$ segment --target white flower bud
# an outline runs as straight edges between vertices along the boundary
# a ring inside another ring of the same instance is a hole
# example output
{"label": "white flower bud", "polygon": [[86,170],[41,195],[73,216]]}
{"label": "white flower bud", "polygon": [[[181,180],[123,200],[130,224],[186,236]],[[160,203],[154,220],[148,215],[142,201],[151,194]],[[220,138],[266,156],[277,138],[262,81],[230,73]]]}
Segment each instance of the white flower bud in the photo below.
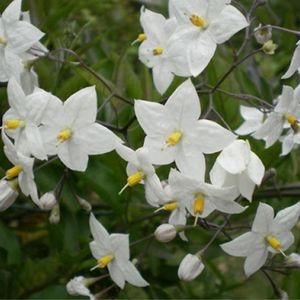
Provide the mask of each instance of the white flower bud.
{"label": "white flower bud", "polygon": [[296,253],[292,253],[286,257],[285,260],[285,264],[288,266],[296,267],[300,268],[300,255]]}
{"label": "white flower bud", "polygon": [[18,196],[17,187],[17,181],[15,180],[10,181],[2,180],[0,182],[0,211],[4,211],[5,210],[12,205]]}
{"label": "white flower bud", "polygon": [[254,29],[254,35],[258,43],[263,45],[264,44],[270,40],[271,40],[272,36],[272,27],[268,25],[263,27],[263,29],[261,24],[260,23],[258,27]]}
{"label": "white flower bud", "polygon": [[82,209],[83,209],[88,212],[90,212],[92,209],[92,207],[90,203],[84,199],[78,196],[76,196],[76,198],[78,202]]}
{"label": "white flower bud", "polygon": [[92,282],[89,282],[89,280],[82,276],[78,276],[76,277],[75,277],[68,282],[66,286],[67,292],[71,295],[78,295],[87,296],[91,298],[89,299],[94,299],[94,297],[91,293],[89,289],[86,287],[96,281],[92,279]]}
{"label": "white flower bud", "polygon": [[43,210],[47,211],[52,209],[56,203],[57,201],[55,196],[53,192],[48,192],[43,195],[42,196],[40,199],[39,207]]}
{"label": "white flower bud", "polygon": [[58,224],[60,221],[60,208],[58,203],[56,203],[53,207],[51,211],[51,213],[49,217],[49,222],[52,224]]}
{"label": "white flower bud", "polygon": [[154,234],[156,239],[161,242],[166,243],[172,240],[176,237],[177,231],[175,227],[173,225],[169,224],[163,224],[159,226],[158,226],[155,231]]}
{"label": "white flower bud", "polygon": [[205,266],[204,265],[201,260],[197,255],[187,254],[181,262],[178,271],[178,276],[181,280],[186,281],[191,281],[197,277],[203,270]]}

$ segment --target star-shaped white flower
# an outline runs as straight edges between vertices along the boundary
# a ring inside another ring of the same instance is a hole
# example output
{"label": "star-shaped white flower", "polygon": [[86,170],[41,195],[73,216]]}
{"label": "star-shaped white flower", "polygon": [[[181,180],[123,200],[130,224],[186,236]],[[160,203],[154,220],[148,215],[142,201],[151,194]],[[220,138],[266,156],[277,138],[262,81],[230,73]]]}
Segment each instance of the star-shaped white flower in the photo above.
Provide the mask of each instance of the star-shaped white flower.
{"label": "star-shaped white flower", "polygon": [[53,155],[57,154],[60,160],[70,169],[78,171],[85,171],[87,167],[89,155],[94,155],[106,153],[115,149],[117,143],[122,141],[108,129],[100,124],[96,123],[97,107],[97,99],[95,87],[89,87],[80,90],[68,98],[64,103],[57,98],[53,97],[48,106],[46,115],[43,119],[44,126],[41,127],[42,136],[48,154]]}
{"label": "star-shaped white flower", "polygon": [[21,14],[21,8],[22,0],[13,0],[0,17],[0,82],[7,82],[11,76],[15,76],[18,81],[22,68],[22,64],[21,55],[27,51],[42,38],[44,34],[37,28],[26,21],[20,20]]}
{"label": "star-shaped white flower", "polygon": [[289,67],[285,74],[282,77],[282,79],[286,79],[292,76],[296,71],[300,72],[300,39],[297,43],[297,46],[295,50]]}
{"label": "star-shaped white flower", "polygon": [[162,95],[170,85],[175,75],[184,76],[190,76],[191,74],[188,69],[186,59],[184,54],[185,52],[181,44],[172,42],[172,36],[177,26],[176,18],[167,19],[162,15],[142,8],[140,21],[144,31],[144,33],[139,35],[138,39],[142,41],[142,43],[139,48],[139,58],[147,67],[152,68],[154,83],[156,88]]}
{"label": "star-shaped white flower", "polygon": [[267,118],[262,125],[253,135],[254,138],[261,139],[265,139],[267,148],[273,145],[279,138],[284,128],[288,128],[289,127],[293,129],[298,129],[298,125],[300,116],[300,107],[299,103],[300,95],[300,84],[294,91],[291,87],[283,85],[282,94],[278,97],[278,101],[273,112],[269,114]]}
{"label": "star-shaped white flower", "polygon": [[41,160],[47,159],[46,149],[45,149],[39,127],[42,122],[43,118],[48,106],[48,102],[52,100],[52,95],[49,93],[37,88],[32,94],[26,96],[21,87],[14,78],[11,78],[8,83],[7,91],[8,93],[8,101],[11,108],[4,114],[3,119],[4,129],[7,134],[15,140],[15,144],[17,149],[23,148],[25,146],[33,156]]}
{"label": "star-shaped white flower", "polygon": [[194,76],[198,76],[205,68],[213,56],[215,52],[217,44],[221,44],[228,40],[232,35],[249,25],[243,14],[233,6],[228,4],[228,1],[224,0],[169,0],[169,11],[171,17],[176,17],[179,25],[175,33],[177,40],[184,44],[186,48],[189,69]]}
{"label": "star-shaped white flower", "polygon": [[145,187],[145,193],[146,199],[149,204],[153,206],[158,206],[159,202],[160,202],[163,195],[163,190],[159,179],[155,172],[155,169],[149,160],[149,154],[147,148],[140,148],[135,151],[127,147],[120,144],[116,149],[117,153],[125,160],[129,162],[128,163],[126,170],[128,176],[127,183],[121,191],[120,194],[127,186],[132,187],[140,183],[143,183]]}
{"label": "star-shaped white flower", "polygon": [[142,287],[149,285],[142,277],[134,265],[130,260],[129,247],[129,238],[127,234],[109,234],[99,221],[91,213],[90,218],[90,227],[94,240],[90,244],[91,251],[95,259],[97,259],[97,266],[95,267],[103,268],[107,267],[112,280],[123,290],[126,281],[135,286]]}
{"label": "star-shaped white flower", "polygon": [[274,219],[274,209],[269,205],[261,202],[258,207],[251,231],[246,233],[231,241],[221,245],[221,248],[227,253],[233,256],[247,257],[246,258],[244,269],[247,276],[251,275],[262,267],[267,259],[268,252],[272,252],[273,254],[282,253],[292,245],[294,241],[294,237],[291,230],[298,221],[300,213],[300,202],[290,207],[284,209],[278,212]]}
{"label": "star-shaped white flower", "polygon": [[191,80],[187,80],[177,88],[164,105],[152,102],[139,100],[135,100],[135,112],[139,123],[146,134],[144,145],[149,151],[150,161],[154,164],[160,165],[172,163],[174,160],[179,168],[188,163],[193,168],[198,168],[205,171],[205,162],[203,153],[207,154],[216,152],[221,150],[232,142],[236,136],[216,123],[208,120],[199,120],[201,111],[199,99]]}
{"label": "star-shaped white flower", "polygon": [[2,137],[4,144],[4,152],[7,158],[14,166],[6,171],[6,176],[1,180],[12,180],[17,178],[19,186],[21,190],[26,197],[30,195],[33,202],[39,206],[39,201],[36,184],[35,185],[33,170],[34,158],[29,157],[28,153],[24,154],[16,150],[14,146],[10,140],[2,130]]}
{"label": "star-shaped white flower", "polygon": [[235,130],[235,133],[239,135],[247,135],[252,133],[259,129],[259,128],[263,123],[265,114],[258,109],[254,107],[250,107],[241,105],[240,108],[240,112],[244,120],[245,120],[238,129]]}
{"label": "star-shaped white flower", "polygon": [[210,172],[210,178],[212,183],[217,186],[236,186],[239,193],[250,201],[251,201],[255,186],[260,184],[264,175],[265,169],[261,161],[256,154],[252,152],[248,141],[236,140],[224,149],[218,157],[213,167]]}

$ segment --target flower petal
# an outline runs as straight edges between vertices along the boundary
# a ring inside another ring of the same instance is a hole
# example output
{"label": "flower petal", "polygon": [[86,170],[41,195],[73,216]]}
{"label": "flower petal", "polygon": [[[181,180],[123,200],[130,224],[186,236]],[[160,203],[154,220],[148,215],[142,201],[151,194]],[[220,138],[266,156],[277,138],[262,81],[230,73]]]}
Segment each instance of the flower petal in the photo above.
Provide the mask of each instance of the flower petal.
{"label": "flower petal", "polygon": [[247,256],[244,267],[245,273],[247,277],[248,277],[254,273],[258,270],[263,266],[267,259],[268,253],[267,248],[262,248],[264,249],[260,249]]}
{"label": "flower petal", "polygon": [[131,284],[138,287],[144,287],[149,285],[149,283],[143,279],[139,272],[133,264],[129,261],[121,265],[125,276],[125,280]]}
{"label": "flower petal", "polygon": [[260,202],[258,207],[257,210],[255,218],[252,225],[252,231],[254,232],[263,233],[267,233],[270,229],[271,226],[273,222],[274,215],[274,211],[272,207],[270,205]]}

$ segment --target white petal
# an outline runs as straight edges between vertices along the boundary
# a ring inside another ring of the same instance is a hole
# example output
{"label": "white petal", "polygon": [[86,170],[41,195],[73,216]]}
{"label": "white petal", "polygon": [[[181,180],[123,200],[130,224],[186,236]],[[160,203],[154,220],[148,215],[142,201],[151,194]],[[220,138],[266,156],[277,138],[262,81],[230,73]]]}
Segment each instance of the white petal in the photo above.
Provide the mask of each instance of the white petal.
{"label": "white petal", "polygon": [[82,127],[74,131],[74,135],[72,137],[76,143],[80,144],[84,152],[90,155],[94,155],[106,153],[112,151],[115,147],[118,139],[110,130],[103,126],[97,123],[93,123]]}
{"label": "white petal", "polygon": [[289,67],[285,74],[282,77],[282,79],[285,79],[290,77],[299,69],[300,65],[300,46],[297,46],[295,50]]}
{"label": "white petal", "polygon": [[138,161],[137,159],[136,152],[130,148],[124,145],[120,144],[118,144],[116,148],[116,151],[121,158],[126,161],[131,163],[132,164],[136,166],[138,165]]}
{"label": "white petal", "polygon": [[117,259],[124,260],[129,260],[130,256],[129,251],[129,235],[127,234],[111,234],[109,237],[111,248],[113,252]]}
{"label": "white petal", "polygon": [[248,143],[242,140],[236,140],[224,149],[219,156],[218,155],[217,161],[223,169],[232,174],[237,174],[241,173],[246,170],[247,167],[250,159],[250,147]]}
{"label": "white petal", "polygon": [[20,116],[25,116],[25,108],[26,102],[25,97],[26,97],[22,89],[14,77],[12,77],[9,81],[7,86],[8,100],[10,107],[14,109],[19,115]]}
{"label": "white petal", "polygon": [[149,283],[143,279],[139,272],[133,264],[129,261],[121,265],[124,273],[123,273],[125,277],[125,280],[131,284],[138,287],[144,287],[149,285]]}
{"label": "white petal", "polygon": [[30,123],[29,124],[27,123],[25,127],[25,133],[27,141],[27,144],[32,155],[39,159],[40,160],[46,160],[47,156],[45,148],[43,144],[43,140],[38,127],[34,124]]}
{"label": "white petal", "polygon": [[[288,249],[294,242],[295,240],[294,235],[289,231],[285,231],[287,232],[282,232],[276,235],[276,237],[280,242],[282,246],[282,250],[284,251]],[[273,252],[278,253],[278,251],[270,251]],[[273,250],[275,250],[270,247],[268,247],[272,249]]]}
{"label": "white petal", "polygon": [[93,237],[95,241],[99,244],[104,246],[107,244],[109,244],[109,235],[108,233],[102,224],[95,218],[94,214],[91,213],[90,215],[89,222],[90,229]]}
{"label": "white petal", "polygon": [[242,13],[234,7],[230,5],[226,5],[219,16],[212,21],[209,25],[208,29],[213,35],[217,43],[219,44],[223,43],[229,39],[236,33],[249,25],[246,19]]}
{"label": "white petal", "polygon": [[284,136],[282,140],[282,150],[281,155],[288,155],[286,154],[290,153],[294,146],[294,133],[291,131],[288,135]]}
{"label": "white petal", "polygon": [[13,0],[7,7],[4,11],[1,17],[3,18],[3,19],[6,23],[10,23],[18,21],[20,17],[21,12],[21,8],[22,0]]}
{"label": "white petal", "polygon": [[175,119],[181,128],[186,124],[190,124],[191,121],[195,120],[195,121],[199,119],[201,111],[200,106],[199,98],[195,88],[191,80],[188,79],[179,86],[170,97],[166,102],[165,106],[169,112],[173,119]]}
{"label": "white petal", "polygon": [[226,171],[221,167],[217,161],[216,161],[211,170],[209,174],[210,178],[211,181],[213,185],[218,186],[220,187],[224,185],[226,177]]}
{"label": "white petal", "polygon": [[64,103],[64,110],[66,122],[69,126],[73,125],[74,126],[79,127],[86,124],[94,123],[96,118],[97,110],[97,97],[96,93],[95,86],[84,88],[75,93],[67,99]]}
{"label": "white petal", "polygon": [[252,231],[254,232],[263,233],[267,233],[270,229],[271,226],[273,222],[274,215],[274,211],[272,207],[270,205],[260,202],[258,207],[257,210],[255,218],[252,225]]}
{"label": "white petal", "polygon": [[285,113],[289,111],[289,108],[294,98],[294,91],[292,87],[284,85],[282,89],[282,93],[276,106],[274,110],[276,112]]}
{"label": "white petal", "polygon": [[245,121],[240,127],[235,130],[235,133],[239,135],[247,135],[252,133],[259,129],[259,128],[262,124],[263,123],[256,120],[248,120],[250,121]]}
{"label": "white petal", "polygon": [[162,135],[169,128],[171,119],[165,106],[158,103],[149,102],[149,101],[136,100],[134,106],[136,116],[139,123],[147,135]]}
{"label": "white petal", "polygon": [[260,185],[263,178],[265,172],[265,168],[263,164],[259,158],[255,153],[251,152],[250,155],[250,160],[246,171],[251,180],[257,185]]}
{"label": "white petal", "polygon": [[163,62],[153,67],[152,72],[153,72],[153,76],[154,84],[156,88],[160,94],[164,94],[168,88],[171,84],[173,80],[174,76],[171,72],[166,63]]}
{"label": "white petal", "polygon": [[240,112],[242,116],[245,120],[251,120],[262,121],[264,116],[264,113],[263,113],[258,109],[254,107],[250,107],[241,105],[240,108]]}
{"label": "white petal", "polygon": [[250,201],[252,201],[252,197],[254,192],[255,187],[255,183],[250,179],[246,173],[247,172],[244,172],[236,176],[238,177],[238,187],[241,195]]}
{"label": "white petal", "polygon": [[268,254],[267,248],[263,248],[263,249],[258,250],[248,256],[247,256],[244,267],[245,272],[247,277],[248,277],[254,273],[261,268],[264,264],[267,258]]}
{"label": "white petal", "polygon": [[219,151],[223,149],[230,144],[236,139],[236,135],[235,135],[215,122],[207,120],[199,120],[198,125],[196,129],[197,135],[199,136],[199,140],[195,142],[203,153],[208,154],[214,153]]}
{"label": "white petal", "polygon": [[108,267],[109,273],[112,279],[116,284],[118,286],[122,289],[124,288],[125,284],[125,273],[123,276],[122,270],[118,264],[117,261],[113,260],[109,265],[108,263]]}
{"label": "white petal", "polygon": [[252,253],[255,247],[258,236],[255,233],[251,232],[247,232],[229,242],[221,244],[220,246],[224,251],[230,255],[234,256],[241,257],[247,256]]}
{"label": "white petal", "polygon": [[107,254],[111,251],[110,250],[107,246],[102,243],[102,244],[97,243],[96,241],[93,241],[89,243],[90,249],[93,256],[96,259],[102,258],[104,256],[109,255]]}

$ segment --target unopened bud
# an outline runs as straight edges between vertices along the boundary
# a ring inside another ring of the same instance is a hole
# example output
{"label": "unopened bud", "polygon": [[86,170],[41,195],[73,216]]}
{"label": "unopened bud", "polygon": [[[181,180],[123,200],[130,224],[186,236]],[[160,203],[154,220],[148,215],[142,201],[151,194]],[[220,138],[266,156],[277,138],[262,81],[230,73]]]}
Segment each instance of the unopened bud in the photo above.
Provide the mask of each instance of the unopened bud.
{"label": "unopened bud", "polygon": [[43,210],[47,211],[52,209],[56,203],[57,203],[56,198],[53,192],[48,192],[43,195],[42,196],[40,199],[39,207]]}
{"label": "unopened bud", "polygon": [[264,26],[263,27],[260,23],[258,27],[254,29],[254,35],[258,43],[263,45],[264,44],[270,40],[271,40],[272,36],[272,28],[270,25]]}
{"label": "unopened bud", "polygon": [[78,196],[76,196],[78,202],[82,209],[83,209],[88,212],[90,212],[92,209],[92,207],[90,203],[84,199]]}
{"label": "unopened bud", "polygon": [[88,288],[88,286],[92,284],[96,281],[97,281],[97,278],[86,278],[82,276],[77,276],[72,279],[67,283],[66,288],[69,294],[72,295],[76,295],[89,296],[91,300],[92,298],[93,300],[93,296],[91,293]]}
{"label": "unopened bud", "polygon": [[265,43],[264,44],[262,48],[265,54],[272,55],[276,52],[275,51],[278,47],[277,43],[276,45],[272,40],[270,40]]}
{"label": "unopened bud", "polygon": [[60,220],[60,208],[58,203],[56,203],[52,209],[51,212],[49,219],[49,222],[52,224],[58,224]]}
{"label": "unopened bud", "polygon": [[187,254],[181,262],[178,271],[178,276],[181,280],[186,281],[191,281],[197,277],[203,270],[205,266],[204,265],[201,260],[197,255]]}
{"label": "unopened bud", "polygon": [[288,295],[285,291],[281,290],[279,290],[279,300],[289,300],[289,296]]}
{"label": "unopened bud", "polygon": [[177,231],[175,227],[173,225],[169,224],[163,224],[159,226],[158,226],[155,231],[154,234],[156,239],[161,242],[166,243],[172,240],[176,237]]}
{"label": "unopened bud", "polygon": [[288,267],[289,266],[300,268],[300,255],[296,253],[292,253],[286,257],[285,259],[285,263]]}

